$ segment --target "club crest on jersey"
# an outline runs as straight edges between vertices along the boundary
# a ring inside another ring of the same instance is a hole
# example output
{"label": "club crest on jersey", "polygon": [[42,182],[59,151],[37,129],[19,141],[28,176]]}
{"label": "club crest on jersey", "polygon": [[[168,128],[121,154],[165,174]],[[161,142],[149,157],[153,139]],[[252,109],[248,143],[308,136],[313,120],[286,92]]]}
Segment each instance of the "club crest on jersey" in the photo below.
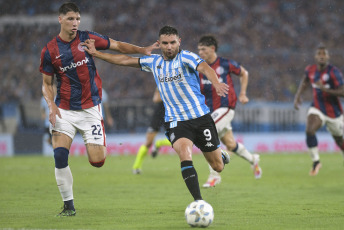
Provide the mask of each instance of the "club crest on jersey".
{"label": "club crest on jersey", "polygon": [[84,50],[84,46],[80,45],[82,44],[80,42],[78,45],[78,50],[82,52],[86,52]]}
{"label": "club crest on jersey", "polygon": [[221,66],[220,66],[216,68],[216,72],[219,76],[220,75],[224,73],[224,68]]}
{"label": "club crest on jersey", "polygon": [[329,79],[329,75],[326,73],[322,75],[321,78],[324,82],[328,81]]}

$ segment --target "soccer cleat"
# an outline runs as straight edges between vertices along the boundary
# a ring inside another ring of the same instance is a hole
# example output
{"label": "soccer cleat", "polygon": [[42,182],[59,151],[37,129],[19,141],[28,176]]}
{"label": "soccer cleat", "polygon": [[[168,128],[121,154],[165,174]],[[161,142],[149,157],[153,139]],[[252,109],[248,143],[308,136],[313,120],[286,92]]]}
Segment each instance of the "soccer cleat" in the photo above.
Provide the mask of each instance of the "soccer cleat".
{"label": "soccer cleat", "polygon": [[221,181],[221,176],[213,176],[211,174],[208,178],[208,180],[203,185],[204,188],[215,187],[215,185],[219,184]]}
{"label": "soccer cleat", "polygon": [[141,174],[142,170],[141,172],[141,169],[133,169],[132,172],[133,174],[137,175]]}
{"label": "soccer cleat", "polygon": [[311,176],[315,176],[317,175],[319,171],[322,166],[323,165],[319,162],[321,161],[316,161],[312,163],[314,164],[313,165],[311,170],[309,174]]}
{"label": "soccer cleat", "polygon": [[221,149],[221,151],[223,162],[224,164],[228,164],[230,162],[230,158],[229,154],[225,151]]}
{"label": "soccer cleat", "polygon": [[151,156],[154,158],[157,157],[159,149],[159,148],[156,147],[154,143],[152,150]]}
{"label": "soccer cleat", "polygon": [[262,170],[259,165],[260,160],[260,156],[257,154],[253,154],[253,165],[251,166],[253,170],[254,175],[256,179],[260,179],[262,175]]}
{"label": "soccer cleat", "polygon": [[58,217],[64,217],[75,216],[76,214],[76,213],[75,209],[69,209],[65,204],[63,208],[63,209],[60,213],[55,216]]}

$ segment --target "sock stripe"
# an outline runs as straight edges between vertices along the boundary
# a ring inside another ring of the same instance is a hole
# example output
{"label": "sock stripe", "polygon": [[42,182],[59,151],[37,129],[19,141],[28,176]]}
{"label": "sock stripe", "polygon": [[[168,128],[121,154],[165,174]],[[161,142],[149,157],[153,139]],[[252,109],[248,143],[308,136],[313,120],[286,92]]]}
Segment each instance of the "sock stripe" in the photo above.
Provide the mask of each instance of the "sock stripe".
{"label": "sock stripe", "polygon": [[185,169],[193,168],[193,166],[185,166],[187,167],[183,167],[182,166],[181,171],[187,170]]}

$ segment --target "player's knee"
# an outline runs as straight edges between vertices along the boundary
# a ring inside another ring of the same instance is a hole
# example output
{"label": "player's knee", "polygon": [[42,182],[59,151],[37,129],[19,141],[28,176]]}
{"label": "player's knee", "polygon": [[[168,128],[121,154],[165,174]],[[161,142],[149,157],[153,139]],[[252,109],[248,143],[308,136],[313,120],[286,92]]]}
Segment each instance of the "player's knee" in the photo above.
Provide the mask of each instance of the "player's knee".
{"label": "player's knee", "polygon": [[59,148],[55,148],[54,151],[55,167],[59,169],[62,168],[64,168],[68,166],[68,160],[69,150],[63,147],[57,147]]}
{"label": "player's knee", "polygon": [[106,159],[105,157],[103,160],[96,162],[89,161],[92,166],[99,168],[103,166],[105,162],[105,158]]}

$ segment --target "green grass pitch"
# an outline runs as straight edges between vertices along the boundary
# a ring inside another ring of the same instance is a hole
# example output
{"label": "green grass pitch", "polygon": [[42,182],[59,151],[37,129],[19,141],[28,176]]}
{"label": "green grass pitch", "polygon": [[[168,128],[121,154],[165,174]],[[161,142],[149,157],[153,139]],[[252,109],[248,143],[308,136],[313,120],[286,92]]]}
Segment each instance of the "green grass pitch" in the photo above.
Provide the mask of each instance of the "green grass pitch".
{"label": "green grass pitch", "polygon": [[[55,217],[63,205],[54,176],[54,162],[53,157],[31,156],[0,158],[0,229],[172,229],[190,229],[184,218],[184,210],[192,199],[181,176],[179,160],[176,155],[161,155],[154,159],[148,156],[145,162],[142,175],[131,175],[131,168],[135,156],[109,156],[104,166],[98,169],[90,166],[86,157],[70,157],[69,163],[74,177],[74,197],[77,216],[69,218],[59,218]],[[263,177],[259,180],[255,179],[248,163],[235,155],[222,173],[222,183],[215,188],[201,189],[203,198],[213,206],[215,214],[214,223],[208,228],[216,229],[344,229],[344,169],[342,155],[338,154],[322,154],[321,159],[323,166],[318,176],[312,178],[308,174],[311,164],[310,157],[306,154],[278,154],[261,156],[261,166],[263,170]],[[194,155],[194,164],[199,176],[200,186],[204,183],[208,175],[208,167],[202,155]]]}

